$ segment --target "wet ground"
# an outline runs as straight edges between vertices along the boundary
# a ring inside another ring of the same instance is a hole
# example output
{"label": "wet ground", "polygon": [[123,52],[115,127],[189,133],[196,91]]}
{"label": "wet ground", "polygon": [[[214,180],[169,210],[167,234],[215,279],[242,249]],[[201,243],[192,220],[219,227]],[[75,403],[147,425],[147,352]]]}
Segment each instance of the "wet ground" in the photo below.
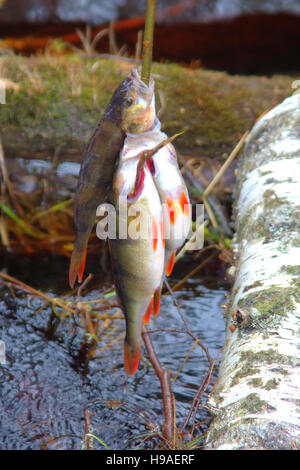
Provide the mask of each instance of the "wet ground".
{"label": "wet ground", "polygon": [[[97,347],[99,352],[94,359],[87,360],[80,355],[80,349],[85,336],[82,327],[73,328],[71,318],[58,322],[49,307],[39,310],[44,301],[17,291],[16,299],[7,287],[0,287],[0,318],[1,338],[6,348],[6,363],[0,365],[1,390],[0,395],[0,449],[81,449],[84,432],[84,413],[88,408],[92,414],[90,431],[103,440],[110,449],[133,449],[141,443],[143,435],[148,434],[159,427],[163,420],[161,393],[158,380],[152,369],[142,360],[138,372],[128,380],[123,370],[123,346],[121,338],[113,343],[124,330],[124,320],[116,320],[108,332],[100,338]],[[226,286],[222,279],[206,276],[203,278],[191,279],[185,284],[185,288],[176,294],[192,330],[209,349],[211,356],[215,357],[224,340],[225,323],[221,308],[226,292]],[[63,295],[68,266],[67,259],[60,263],[48,256],[38,261],[17,260],[6,263],[9,273],[50,295]],[[190,408],[191,402],[204,374],[208,369],[208,363],[204,353],[200,348],[195,348],[173,385],[176,401],[177,426],[182,424]],[[190,337],[185,334],[160,332],[152,334],[153,344],[163,365],[172,371],[174,376],[193,343]],[[160,315],[148,325],[151,329],[168,328],[183,329],[182,321],[170,296],[163,296]],[[156,448],[159,441],[153,438],[140,445],[142,449]],[[85,296],[85,300],[99,298],[99,289],[93,289]],[[209,414],[200,407],[196,421],[206,420]],[[208,424],[203,424],[193,437],[200,436]],[[94,441],[94,448],[103,448],[98,441]],[[177,279],[170,279],[172,285]]]}

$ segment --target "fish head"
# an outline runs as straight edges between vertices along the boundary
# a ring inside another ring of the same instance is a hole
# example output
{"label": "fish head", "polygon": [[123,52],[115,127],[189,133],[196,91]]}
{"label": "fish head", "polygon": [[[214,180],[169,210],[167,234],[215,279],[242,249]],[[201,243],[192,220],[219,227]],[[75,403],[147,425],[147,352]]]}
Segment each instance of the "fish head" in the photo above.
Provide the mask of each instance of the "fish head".
{"label": "fish head", "polygon": [[132,69],[132,70],[128,78],[129,82],[122,106],[121,127],[124,132],[132,134],[137,134],[142,133],[151,128],[155,120],[154,79],[150,76],[150,81],[148,86],[141,80],[140,75],[137,69]]}

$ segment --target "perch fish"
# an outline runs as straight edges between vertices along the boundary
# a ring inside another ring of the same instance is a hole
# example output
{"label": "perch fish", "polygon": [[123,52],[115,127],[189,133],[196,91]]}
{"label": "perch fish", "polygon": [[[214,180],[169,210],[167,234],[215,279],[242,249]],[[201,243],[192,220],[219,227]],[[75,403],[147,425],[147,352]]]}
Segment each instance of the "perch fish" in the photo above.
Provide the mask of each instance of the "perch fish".
{"label": "perch fish", "polygon": [[[165,228],[165,272],[168,277],[173,270],[176,251],[181,247],[188,235],[190,229],[191,221],[190,201],[187,189],[178,165],[176,152],[172,143],[169,143],[157,152],[152,157],[147,160],[147,163],[160,196],[161,201],[163,208]],[[157,118],[152,129],[147,132],[148,136],[148,141],[153,147],[167,138],[166,134],[160,131],[160,122]]]}
{"label": "perch fish", "polygon": [[137,70],[133,69],[129,75],[118,87],[96,128],[86,148],[81,166],[75,198],[75,211],[74,215],[76,232],[76,237],[69,270],[69,284],[73,287],[77,277],[81,283],[85,264],[88,239],[94,224],[97,207],[108,197],[112,185],[113,175],[124,141],[127,132],[143,132],[151,126],[154,120],[153,108],[150,104],[153,97],[153,79],[148,87],[140,81]]}
{"label": "perch fish", "polygon": [[[117,211],[117,238],[109,240],[114,277],[118,299],[126,320],[126,334],[124,344],[124,367],[127,374],[131,375],[138,369],[141,345],[141,333],[143,322],[148,323],[153,308],[156,312],[159,308],[159,297],[164,269],[164,253],[165,249],[163,215],[161,201],[147,164],[144,164],[139,173],[139,180],[137,186],[135,185],[137,168],[139,161],[138,154],[144,150],[144,139],[136,135],[127,137],[121,155],[119,165],[115,174],[113,184],[113,198]],[[124,223],[126,227],[126,237],[122,238],[119,230],[120,224]]]}

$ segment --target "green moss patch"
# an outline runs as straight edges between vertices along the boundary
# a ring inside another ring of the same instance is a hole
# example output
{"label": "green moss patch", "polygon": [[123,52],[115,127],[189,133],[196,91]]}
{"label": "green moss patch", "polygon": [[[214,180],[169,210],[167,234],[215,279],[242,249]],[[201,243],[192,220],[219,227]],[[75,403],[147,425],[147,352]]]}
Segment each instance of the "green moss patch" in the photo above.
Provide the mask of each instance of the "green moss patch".
{"label": "green moss patch", "polygon": [[[112,94],[134,64],[115,59],[93,58],[84,57],[76,53],[64,54],[53,54],[49,53],[29,58],[12,55],[1,56],[1,73],[3,77],[17,84],[18,90],[11,88],[7,90],[7,104],[1,107],[0,122],[4,144],[8,152],[31,157],[36,154],[50,152],[60,147],[62,155],[77,158],[109,101]],[[164,130],[170,135],[181,130],[186,130],[184,134],[177,139],[177,148],[183,152],[200,153],[204,156],[223,159],[232,149],[239,139],[243,132],[251,128],[256,118],[267,109],[274,106],[290,93],[291,77],[283,76],[266,77],[232,76],[225,73],[205,70],[191,70],[175,64],[155,64],[152,70],[156,83],[156,93],[157,109],[161,108],[161,118]]]}

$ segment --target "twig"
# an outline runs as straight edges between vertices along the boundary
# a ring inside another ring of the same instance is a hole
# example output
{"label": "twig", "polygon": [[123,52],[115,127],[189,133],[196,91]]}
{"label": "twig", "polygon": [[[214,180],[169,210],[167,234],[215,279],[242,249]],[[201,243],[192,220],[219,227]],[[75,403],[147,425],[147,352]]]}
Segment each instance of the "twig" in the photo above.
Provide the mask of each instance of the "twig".
{"label": "twig", "polygon": [[163,397],[164,413],[165,418],[164,423],[162,426],[162,430],[163,436],[169,443],[173,443],[174,431],[174,426],[176,429],[174,406],[174,399],[171,386],[169,374],[167,370],[162,367],[157,356],[155,351],[150,337],[147,333],[147,328],[143,326],[142,332],[144,343],[146,347],[150,361],[160,382]]}
{"label": "twig", "polygon": [[[216,361],[220,353],[223,349],[224,348],[221,348],[214,359],[211,363],[208,371],[203,378],[193,400],[192,405],[188,414],[183,424],[180,429],[181,434],[182,433],[186,427],[193,413],[195,419],[195,416],[200,403],[200,401],[208,386],[212,372],[215,366]],[[193,429],[192,434],[194,430],[194,426],[193,424]],[[194,414],[193,412],[194,409]]]}
{"label": "twig", "polygon": [[90,440],[91,438],[89,434],[90,421],[91,413],[90,415],[90,410],[86,409],[85,411],[84,409],[84,418],[85,436],[85,440],[86,450],[91,450]]}
{"label": "twig", "polygon": [[[207,258],[190,272],[182,279],[176,284],[172,287],[173,292],[174,291],[179,289],[187,280],[188,279],[195,274],[207,264],[216,254],[216,252],[215,252]],[[217,247],[216,245],[215,245],[209,245],[209,246],[204,249],[218,248]]]}
{"label": "twig", "polygon": [[[185,252],[189,250],[189,248],[195,241],[198,233],[199,233],[202,231],[204,231],[204,227],[207,225],[208,221],[204,221],[203,223],[199,223],[199,225],[197,225],[195,231],[192,236],[188,239],[182,248],[176,255],[175,259],[175,263],[180,259],[181,259]],[[200,249],[199,253],[201,253],[203,249],[202,250]]]}
{"label": "twig", "polygon": [[207,348],[204,345],[191,330],[188,323],[174,294],[173,291],[168,282],[165,278],[165,283],[172,297],[173,301],[182,320],[184,324],[188,334],[196,341],[206,354],[209,363],[212,364],[212,359]]}
{"label": "twig", "polygon": [[43,298],[53,304],[59,307],[72,313],[72,314],[76,314],[75,310],[70,307],[65,303],[57,299],[50,297],[47,295],[22,282],[15,278],[2,272],[0,272],[0,277],[7,280],[12,283],[17,285],[23,289],[32,293],[33,294]]}
{"label": "twig", "polygon": [[[212,194],[207,194],[207,200],[209,205],[212,209],[218,220],[221,226],[224,233],[232,238],[233,233],[229,225],[228,220],[223,208],[217,198]],[[190,184],[194,186],[194,187],[202,198],[204,192],[206,188],[202,181],[198,177],[193,174],[185,160],[185,158],[178,153],[179,158],[184,168],[185,176],[187,180],[189,180]]]}
{"label": "twig", "polygon": [[5,204],[1,201],[0,202],[0,209],[11,219],[23,230],[23,232],[35,238],[42,239],[45,235],[38,231],[34,229],[26,222],[18,216]]}
{"label": "twig", "polygon": [[73,199],[69,199],[58,203],[47,209],[36,214],[30,219],[31,223],[37,219],[38,219],[47,215],[50,213],[62,210],[69,205],[75,201]]}
{"label": "twig", "polygon": [[207,212],[212,225],[214,228],[218,228],[218,224],[216,220],[215,216],[205,196],[202,195],[202,199]]}
{"label": "twig", "polygon": [[112,20],[109,24],[109,50],[111,54],[119,55],[118,54],[118,49],[115,36],[114,27],[114,23]]}
{"label": "twig", "polygon": [[204,198],[208,196],[211,192],[214,187],[227,169],[236,156],[238,155],[244,144],[246,138],[249,132],[247,130],[243,135],[238,143],[232,151],[231,153],[223,165],[206,188],[202,196]]}
{"label": "twig", "polygon": [[6,165],[5,160],[3,147],[1,137],[0,138],[0,164],[2,171],[5,183],[6,183],[7,189],[11,199],[18,213],[21,217],[25,217],[25,214],[16,197],[13,190],[9,176]]}
{"label": "twig", "polygon": [[77,296],[80,297],[81,295],[82,290],[85,288],[89,281],[93,278],[93,275],[94,274],[90,273],[83,282],[78,289]]}
{"label": "twig", "polygon": [[172,380],[173,384],[176,381],[179,375],[185,364],[190,356],[192,352],[195,348],[198,342],[195,340],[187,354],[185,358],[181,364],[175,376]]}
{"label": "twig", "polygon": [[162,148],[172,142],[177,137],[183,134],[184,130],[162,141],[152,149],[143,151],[135,157],[139,157],[139,161],[137,167],[135,183],[133,188],[131,192],[127,197],[131,197],[136,191],[139,184],[140,178],[140,173],[144,164],[146,160],[150,158]]}
{"label": "twig", "polygon": [[143,36],[143,31],[141,30],[139,30],[137,36],[136,49],[135,56],[136,64],[139,65],[141,61],[142,46]]}
{"label": "twig", "polygon": [[146,13],[146,17],[144,33],[143,48],[142,68],[141,77],[142,81],[147,85],[149,84],[151,68],[152,57],[153,43],[153,37],[155,20],[156,0],[147,0]]}

